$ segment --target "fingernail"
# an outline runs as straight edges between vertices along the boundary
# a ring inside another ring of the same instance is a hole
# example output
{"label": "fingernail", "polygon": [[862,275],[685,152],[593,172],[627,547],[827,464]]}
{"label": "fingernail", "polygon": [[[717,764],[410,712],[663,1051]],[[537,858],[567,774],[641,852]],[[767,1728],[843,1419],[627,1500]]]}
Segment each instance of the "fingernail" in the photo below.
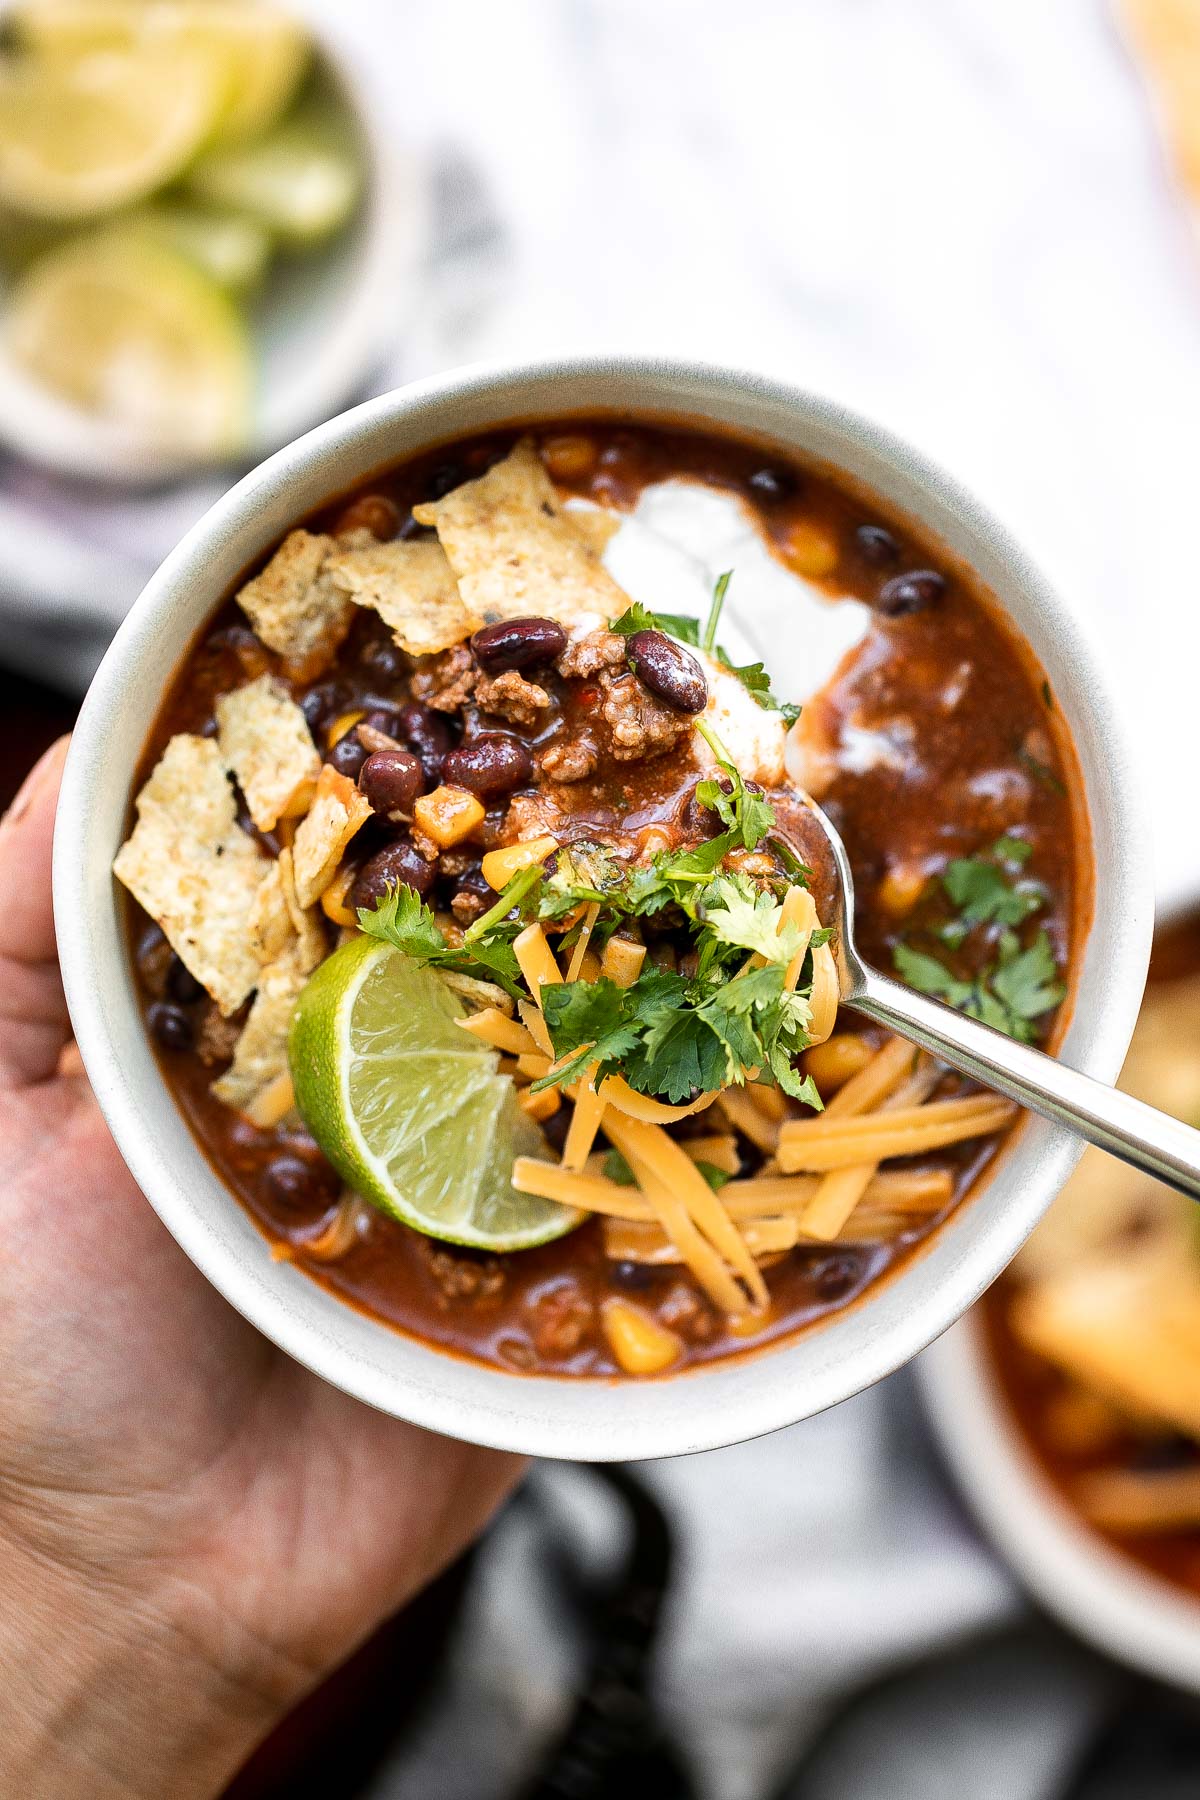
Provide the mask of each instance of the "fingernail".
{"label": "fingernail", "polygon": [[40,758],[26,777],[11,805],[0,821],[0,829],[11,829],[17,826],[32,808],[50,778],[58,773],[70,742],[70,735],[65,735],[54,742]]}

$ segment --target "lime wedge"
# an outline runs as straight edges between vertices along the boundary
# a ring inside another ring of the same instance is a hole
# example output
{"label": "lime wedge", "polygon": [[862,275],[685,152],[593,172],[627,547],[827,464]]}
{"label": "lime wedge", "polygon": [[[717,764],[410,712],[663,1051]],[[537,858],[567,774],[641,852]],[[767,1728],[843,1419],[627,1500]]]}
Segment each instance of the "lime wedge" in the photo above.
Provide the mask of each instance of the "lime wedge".
{"label": "lime wedge", "polygon": [[515,1190],[510,1179],[514,1156],[544,1153],[542,1135],[519,1107],[511,1079],[497,1074],[497,1056],[456,1027],[462,1005],[439,977],[388,945],[363,936],[343,946],[318,969],[302,993],[292,1025],[289,1055],[297,1103],[309,1128],[345,1181],[382,1211],[429,1236],[502,1254],[558,1239],[581,1221],[577,1212]]}
{"label": "lime wedge", "polygon": [[347,222],[357,204],[364,184],[361,164],[345,126],[325,109],[313,106],[302,109],[270,135],[251,145],[207,151],[187,174],[187,191],[204,204],[227,207],[252,216],[286,242],[302,247],[325,239]]}
{"label": "lime wedge", "polygon": [[0,203],[38,218],[89,219],[144,197],[176,177],[210,135],[223,104],[223,77],[209,55],[159,48],[101,51],[75,59],[18,59],[0,67]]}
{"label": "lime wedge", "polygon": [[212,129],[212,142],[233,143],[259,135],[276,123],[295,96],[310,62],[311,44],[306,32],[296,20],[268,5],[253,5],[244,0],[36,0],[14,8],[10,18],[19,43],[45,57],[75,57],[101,49],[126,49],[139,46],[198,49],[210,55],[221,71],[222,102]]}
{"label": "lime wedge", "polygon": [[227,292],[240,296],[259,286],[266,273],[274,246],[271,235],[261,223],[240,213],[165,202],[154,202],[123,216],[121,222],[190,260]]}
{"label": "lime wedge", "polygon": [[5,343],[14,360],[37,380],[75,405],[161,449],[205,456],[233,452],[244,443],[249,428],[253,365],[246,325],[226,295],[187,258],[133,229],[116,227],[66,243],[37,260],[13,285],[3,325]]}

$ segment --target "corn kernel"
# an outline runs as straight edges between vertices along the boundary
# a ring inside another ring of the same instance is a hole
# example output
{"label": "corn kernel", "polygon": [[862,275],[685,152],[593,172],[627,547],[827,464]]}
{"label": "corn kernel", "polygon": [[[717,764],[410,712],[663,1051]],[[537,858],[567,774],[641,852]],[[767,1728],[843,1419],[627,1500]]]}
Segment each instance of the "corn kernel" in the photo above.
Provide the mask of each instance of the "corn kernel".
{"label": "corn kernel", "polygon": [[643,1310],[623,1300],[610,1298],[602,1305],[602,1326],[615,1360],[621,1369],[632,1375],[654,1374],[663,1371],[679,1359],[683,1350],[682,1340]]}
{"label": "corn kernel", "polygon": [[927,880],[924,869],[918,865],[907,863],[891,863],[877,889],[877,897],[880,905],[890,916],[898,918],[906,916],[914,908],[925,889]]}
{"label": "corn kernel", "polygon": [[582,436],[565,434],[547,439],[541,446],[541,459],[551,478],[562,483],[580,482],[587,479],[594,471],[597,460],[597,447],[591,440]]}
{"label": "corn kernel", "polygon": [[442,850],[465,840],[484,822],[485,810],[479,798],[465,789],[442,785],[429,794],[419,797],[414,804],[413,817],[417,828]]}
{"label": "corn kernel", "polygon": [[353,927],[358,925],[357,915],[348,904],[348,895],[358,872],[352,866],[340,871],[321,895],[320,902],[323,911],[332,922],[342,927]]}
{"label": "corn kernel", "polygon": [[329,728],[326,741],[327,749],[332,749],[340,739],[365,717],[364,709],[354,709],[343,713],[337,717]]}
{"label": "corn kernel", "polygon": [[601,972],[601,962],[595,951],[589,948],[582,958],[578,975],[578,979],[587,982],[594,982],[599,979]]}
{"label": "corn kernel", "polygon": [[839,558],[839,549],[835,540],[827,530],[807,521],[801,520],[792,525],[787,533],[784,544],[784,557],[789,566],[801,575],[819,579],[831,575],[836,568]]}
{"label": "corn kernel", "polygon": [[675,843],[672,836],[657,826],[644,827],[637,835],[638,854],[639,861],[650,863],[655,856],[670,851]]}
{"label": "corn kernel", "polygon": [[516,873],[523,869],[546,860],[557,848],[557,840],[550,836],[544,836],[526,842],[490,851],[482,858],[481,871],[485,879],[495,892],[501,892]]}

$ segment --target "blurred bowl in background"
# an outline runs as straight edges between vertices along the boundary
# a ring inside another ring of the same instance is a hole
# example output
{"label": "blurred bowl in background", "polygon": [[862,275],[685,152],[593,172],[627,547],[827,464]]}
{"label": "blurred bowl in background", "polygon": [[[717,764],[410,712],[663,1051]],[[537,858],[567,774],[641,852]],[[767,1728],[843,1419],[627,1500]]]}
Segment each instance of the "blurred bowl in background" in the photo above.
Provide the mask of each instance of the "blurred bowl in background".
{"label": "blurred bowl in background", "polygon": [[1035,1599],[1071,1631],[1118,1660],[1175,1685],[1200,1693],[1200,1600],[1145,1570],[1085,1524],[1053,1487],[1024,1438],[1002,1392],[991,1359],[981,1307],[976,1307],[924,1353],[915,1366],[931,1423],[950,1468],[979,1523]]}
{"label": "blurred bowl in background", "polygon": [[[391,110],[363,58],[304,5],[294,14],[312,39],[313,52],[312,96],[347,132],[363,172],[363,194],[349,219],[321,243],[277,256],[249,303],[252,379],[240,428],[223,450],[153,442],[143,431],[87,411],[36,378],[0,339],[0,444],[63,475],[142,484],[167,480],[213,464],[256,461],[366,393],[399,341],[415,303],[428,226],[425,171],[416,155],[399,140]],[[223,318],[218,294],[206,320],[200,295],[200,323],[217,340],[211,348],[219,360],[222,331],[240,329],[232,304]],[[250,249],[232,233],[204,247],[236,258]],[[122,231],[123,214],[83,222],[98,237]],[[0,266],[0,311],[16,284]],[[153,244],[146,251],[144,280],[158,281]],[[237,342],[229,342],[235,391]],[[205,197],[220,205],[218,190]],[[164,293],[168,268],[158,288]]]}

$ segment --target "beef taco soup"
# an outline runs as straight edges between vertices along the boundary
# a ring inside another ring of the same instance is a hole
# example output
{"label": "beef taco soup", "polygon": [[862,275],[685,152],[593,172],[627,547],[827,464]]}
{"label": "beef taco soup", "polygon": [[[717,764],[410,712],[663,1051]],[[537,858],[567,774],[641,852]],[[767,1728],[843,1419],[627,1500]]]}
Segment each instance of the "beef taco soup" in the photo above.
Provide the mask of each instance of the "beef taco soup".
{"label": "beef taco soup", "polygon": [[[587,419],[481,436],[409,460],[290,532],[209,622],[178,672],[148,745],[116,873],[129,892],[130,953],[164,1076],[210,1162],[260,1226],[273,1253],[401,1331],[508,1371],[575,1376],[656,1375],[769,1344],[853,1303],[918,1248],[984,1176],[1016,1123],[1016,1109],[840,1008],[824,842],[804,799],[818,798],[843,832],[855,871],[862,952],[903,979],[1028,1042],[1053,1042],[1088,918],[1091,858],[1073,748],[1042,670],[973,575],[842,477],[768,455],[734,437]],[[754,596],[770,591],[774,654],[753,656]]]}

